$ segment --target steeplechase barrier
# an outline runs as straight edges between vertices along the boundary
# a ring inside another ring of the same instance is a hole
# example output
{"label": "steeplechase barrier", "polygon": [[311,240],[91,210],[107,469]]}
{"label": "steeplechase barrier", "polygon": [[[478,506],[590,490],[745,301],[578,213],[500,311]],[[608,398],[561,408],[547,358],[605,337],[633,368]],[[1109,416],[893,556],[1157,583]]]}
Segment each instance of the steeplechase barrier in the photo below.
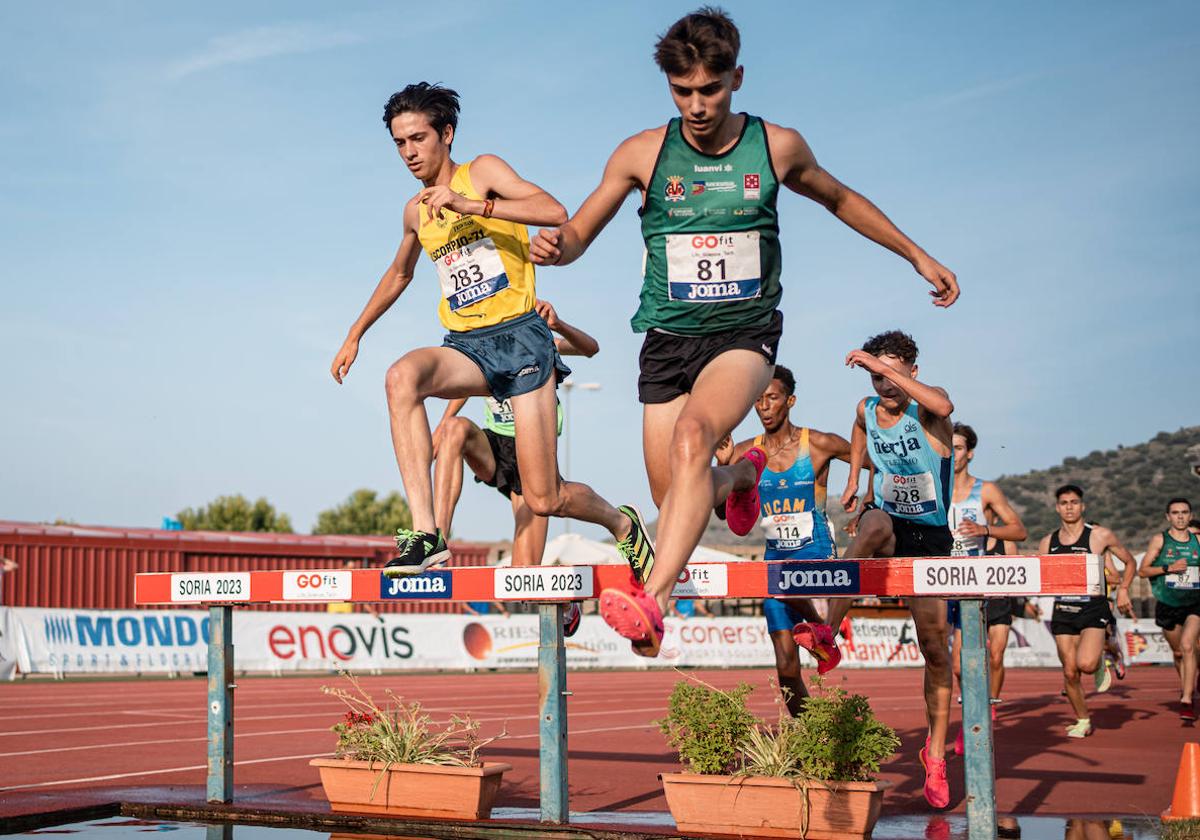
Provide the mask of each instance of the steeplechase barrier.
{"label": "steeplechase barrier", "polygon": [[[234,659],[231,610],[240,604],[375,603],[398,599],[435,602],[528,601],[539,603],[539,706],[540,821],[560,825],[568,821],[567,672],[561,613],[568,601],[595,599],[603,589],[627,584],[630,572],[622,565],[593,566],[461,567],[429,570],[418,576],[387,578],[378,570],[283,570],[136,574],[134,600],[137,605],[205,605],[209,608],[207,777],[206,788],[208,802],[231,803],[233,788]],[[931,597],[960,599],[963,637],[961,664],[967,817],[971,840],[996,837],[995,779],[983,600],[990,598],[1021,596],[1092,596],[1105,594],[1102,558],[1092,554],[806,561],[690,563],[671,597],[718,600],[778,597]]]}

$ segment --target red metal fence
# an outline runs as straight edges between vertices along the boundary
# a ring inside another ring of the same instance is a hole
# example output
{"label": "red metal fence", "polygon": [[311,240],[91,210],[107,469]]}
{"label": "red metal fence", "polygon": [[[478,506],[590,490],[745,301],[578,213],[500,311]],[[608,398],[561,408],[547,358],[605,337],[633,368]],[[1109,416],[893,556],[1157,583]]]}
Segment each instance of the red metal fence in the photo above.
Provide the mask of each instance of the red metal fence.
{"label": "red metal fence", "polygon": [[[84,526],[62,526],[0,521],[0,557],[15,560],[19,568],[3,575],[0,605],[97,609],[133,609],[133,575],[140,572],[342,568],[347,562],[380,566],[396,552],[391,538],[375,537],[172,531]],[[452,558],[448,565],[487,565],[495,549],[486,543],[451,543]],[[379,612],[453,612],[456,605],[398,602],[375,605]],[[291,611],[325,611],[325,604],[246,607],[256,609],[284,609]]]}

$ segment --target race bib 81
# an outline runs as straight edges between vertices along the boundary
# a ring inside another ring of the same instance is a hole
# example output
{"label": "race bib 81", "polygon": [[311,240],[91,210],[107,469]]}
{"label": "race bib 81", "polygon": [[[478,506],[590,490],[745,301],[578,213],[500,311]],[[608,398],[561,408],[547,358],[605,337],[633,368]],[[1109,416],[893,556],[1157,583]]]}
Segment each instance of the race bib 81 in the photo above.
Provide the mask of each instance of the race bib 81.
{"label": "race bib 81", "polygon": [[760,235],[758,231],[714,234],[671,234],[666,237],[668,299],[695,303],[716,303],[759,298],[761,293]]}

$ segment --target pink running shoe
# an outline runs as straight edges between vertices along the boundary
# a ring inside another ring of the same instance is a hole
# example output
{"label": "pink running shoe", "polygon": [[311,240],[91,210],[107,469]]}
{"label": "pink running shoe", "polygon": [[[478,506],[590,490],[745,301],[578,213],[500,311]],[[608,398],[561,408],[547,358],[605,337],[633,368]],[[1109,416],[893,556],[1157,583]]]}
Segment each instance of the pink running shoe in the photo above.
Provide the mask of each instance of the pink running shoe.
{"label": "pink running shoe", "polygon": [[928,755],[928,744],[919,751],[919,759],[926,772],[926,777],[924,785],[924,796],[931,806],[941,809],[948,807],[950,799],[945,760],[934,758]]}
{"label": "pink running shoe", "polygon": [[601,593],[599,601],[599,611],[605,622],[623,637],[631,641],[634,653],[651,658],[658,655],[664,630],[662,613],[657,603],[631,575],[629,584],[620,588],[606,588]]}
{"label": "pink running shoe", "polygon": [[841,653],[834,639],[831,628],[824,624],[803,622],[795,625],[792,631],[794,640],[798,646],[808,651],[817,661],[818,674],[822,675],[837,667],[841,659]]}
{"label": "pink running shoe", "polygon": [[748,490],[731,492],[726,500],[725,512],[727,525],[734,534],[744,536],[750,533],[760,516],[760,501],[758,483],[765,468],[767,460],[766,454],[761,448],[753,447],[744,453],[743,459],[748,460],[754,465],[756,472],[754,484]]}

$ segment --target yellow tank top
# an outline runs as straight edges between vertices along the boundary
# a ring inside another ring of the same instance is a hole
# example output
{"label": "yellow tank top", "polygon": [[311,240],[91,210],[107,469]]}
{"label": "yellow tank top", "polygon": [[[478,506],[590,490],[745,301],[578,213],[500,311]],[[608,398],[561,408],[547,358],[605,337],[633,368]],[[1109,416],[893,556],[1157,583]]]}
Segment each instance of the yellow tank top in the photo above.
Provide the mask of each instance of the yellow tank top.
{"label": "yellow tank top", "polygon": [[[496,325],[528,313],[535,304],[535,271],[529,256],[529,237],[525,225],[498,219],[443,211],[443,217],[429,220],[423,204],[420,208],[418,240],[437,268],[440,290],[439,316],[443,325],[450,331],[466,331]],[[454,171],[449,187],[470,200],[484,200],[472,184],[469,172],[470,164],[462,164]]]}

